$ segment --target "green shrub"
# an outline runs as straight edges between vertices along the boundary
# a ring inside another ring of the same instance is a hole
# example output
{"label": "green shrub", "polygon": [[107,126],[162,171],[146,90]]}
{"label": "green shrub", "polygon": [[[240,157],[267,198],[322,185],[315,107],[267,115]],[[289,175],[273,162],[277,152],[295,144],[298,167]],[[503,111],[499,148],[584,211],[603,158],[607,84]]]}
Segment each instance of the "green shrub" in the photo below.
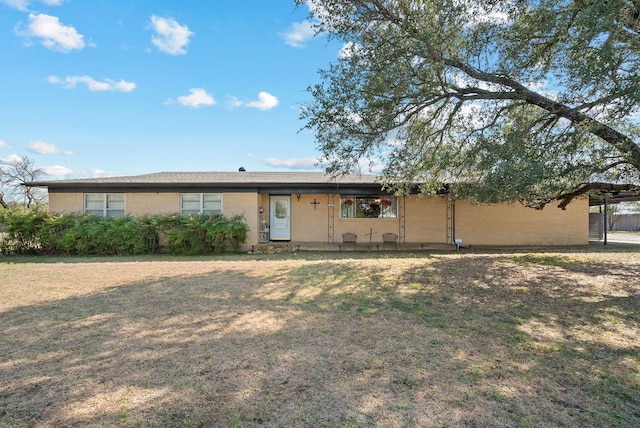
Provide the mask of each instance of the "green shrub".
{"label": "green shrub", "polygon": [[247,238],[248,228],[242,216],[235,216],[229,219],[222,215],[201,215],[193,216],[173,215],[108,218],[77,214],[57,215],[29,211],[7,210],[0,212],[0,224],[6,232],[0,242],[0,251],[4,254],[88,255],[133,255],[153,253],[159,251],[158,237],[161,233],[165,236],[167,243],[165,250],[173,254],[194,255],[225,252],[229,249],[239,252]]}
{"label": "green shrub", "polygon": [[4,254],[12,253],[23,254],[38,254],[41,248],[39,235],[48,215],[46,213],[21,209],[10,209],[2,212],[1,223],[6,227],[6,235],[3,239],[1,244],[0,251]]}
{"label": "green shrub", "polygon": [[242,216],[226,217],[221,214],[215,215],[197,215],[193,216],[171,215],[159,217],[157,223],[167,242],[166,251],[173,254],[194,255],[198,254],[221,253],[230,249],[238,253],[246,240],[249,229]]}
{"label": "green shrub", "polygon": [[243,217],[238,214],[230,219],[230,228],[231,232],[229,242],[229,244],[234,252],[241,252],[242,246],[246,241],[248,236],[249,228]]}
{"label": "green shrub", "polygon": [[43,252],[50,255],[60,255],[71,254],[77,243],[70,240],[72,234],[71,231],[77,226],[79,219],[79,215],[51,215],[47,220],[43,228],[40,233],[40,239]]}

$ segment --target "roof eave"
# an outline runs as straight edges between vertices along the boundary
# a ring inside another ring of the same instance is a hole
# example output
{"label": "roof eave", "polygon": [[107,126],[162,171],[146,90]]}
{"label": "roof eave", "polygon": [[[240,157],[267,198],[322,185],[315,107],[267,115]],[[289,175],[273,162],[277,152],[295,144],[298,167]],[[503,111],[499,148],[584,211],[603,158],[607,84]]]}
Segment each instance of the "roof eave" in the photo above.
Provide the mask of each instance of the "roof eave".
{"label": "roof eave", "polygon": [[205,189],[223,191],[256,192],[260,193],[271,192],[293,193],[300,192],[315,193],[356,190],[380,191],[381,185],[377,183],[281,183],[274,182],[270,183],[217,183],[203,182],[153,183],[68,183],[40,182],[27,184],[33,187],[47,188],[50,193],[71,192],[104,192],[109,191],[152,192],[164,191],[164,192],[189,190],[193,191]]}

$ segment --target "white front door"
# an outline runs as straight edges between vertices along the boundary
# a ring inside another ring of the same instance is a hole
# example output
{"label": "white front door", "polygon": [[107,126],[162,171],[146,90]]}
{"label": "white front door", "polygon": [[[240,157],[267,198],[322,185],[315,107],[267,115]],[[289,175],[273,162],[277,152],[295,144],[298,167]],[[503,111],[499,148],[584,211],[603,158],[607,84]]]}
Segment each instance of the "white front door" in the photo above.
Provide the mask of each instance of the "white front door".
{"label": "white front door", "polygon": [[290,196],[271,196],[270,201],[270,240],[291,240],[290,231],[290,212],[291,200]]}

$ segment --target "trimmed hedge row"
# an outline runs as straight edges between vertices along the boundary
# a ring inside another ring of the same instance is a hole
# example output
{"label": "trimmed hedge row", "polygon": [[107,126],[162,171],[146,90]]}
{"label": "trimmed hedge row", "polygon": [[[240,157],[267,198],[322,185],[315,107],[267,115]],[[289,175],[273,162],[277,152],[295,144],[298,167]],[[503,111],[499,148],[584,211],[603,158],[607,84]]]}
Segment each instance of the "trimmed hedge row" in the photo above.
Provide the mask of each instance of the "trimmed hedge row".
{"label": "trimmed hedge row", "polygon": [[196,255],[218,253],[229,251],[239,252],[246,241],[249,228],[242,216],[226,217],[222,215],[199,215],[193,216],[173,215],[109,218],[75,214],[57,215],[41,212],[18,210],[0,211],[0,232],[5,231],[0,238],[0,252],[5,255],[20,254],[51,255],[136,255],[163,252],[180,255]]}

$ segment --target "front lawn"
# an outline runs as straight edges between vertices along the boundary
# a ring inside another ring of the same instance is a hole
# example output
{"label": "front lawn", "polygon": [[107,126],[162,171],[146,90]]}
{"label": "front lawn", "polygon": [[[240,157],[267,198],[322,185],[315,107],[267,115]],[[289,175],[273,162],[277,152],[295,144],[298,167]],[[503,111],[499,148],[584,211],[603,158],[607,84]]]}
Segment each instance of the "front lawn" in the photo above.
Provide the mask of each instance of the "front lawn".
{"label": "front lawn", "polygon": [[175,426],[372,427],[509,426],[533,427],[582,426],[640,426],[640,252],[612,250],[542,253],[514,252],[329,254],[255,255],[188,258],[163,257],[79,259],[0,258],[0,426]]}

